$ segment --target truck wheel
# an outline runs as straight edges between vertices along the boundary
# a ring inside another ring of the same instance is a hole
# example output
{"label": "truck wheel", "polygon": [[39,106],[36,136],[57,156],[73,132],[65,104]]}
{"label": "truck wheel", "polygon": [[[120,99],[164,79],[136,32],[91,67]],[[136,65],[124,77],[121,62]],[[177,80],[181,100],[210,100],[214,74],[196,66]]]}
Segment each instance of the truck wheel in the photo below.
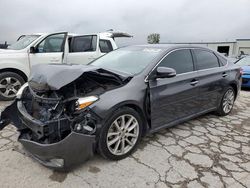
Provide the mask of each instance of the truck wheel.
{"label": "truck wheel", "polygon": [[19,90],[21,86],[25,83],[24,79],[19,75],[13,72],[2,72],[4,73],[0,73],[0,100],[8,101],[9,100],[13,100],[16,96],[17,91]]}

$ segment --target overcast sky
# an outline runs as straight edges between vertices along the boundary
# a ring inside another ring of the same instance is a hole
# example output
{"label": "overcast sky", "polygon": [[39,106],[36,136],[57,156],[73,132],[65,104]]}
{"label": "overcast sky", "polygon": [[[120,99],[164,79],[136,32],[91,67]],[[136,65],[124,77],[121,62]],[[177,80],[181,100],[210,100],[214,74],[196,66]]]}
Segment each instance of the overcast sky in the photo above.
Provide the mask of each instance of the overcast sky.
{"label": "overcast sky", "polygon": [[147,42],[147,35],[155,32],[161,35],[161,42],[178,42],[201,41],[228,41],[237,38],[250,38],[250,0],[88,0],[25,0],[0,0],[0,42],[7,41],[14,42],[19,35],[40,32],[68,31],[75,33],[88,33],[99,32],[111,29],[128,32],[135,38],[125,40],[129,43],[143,44]]}

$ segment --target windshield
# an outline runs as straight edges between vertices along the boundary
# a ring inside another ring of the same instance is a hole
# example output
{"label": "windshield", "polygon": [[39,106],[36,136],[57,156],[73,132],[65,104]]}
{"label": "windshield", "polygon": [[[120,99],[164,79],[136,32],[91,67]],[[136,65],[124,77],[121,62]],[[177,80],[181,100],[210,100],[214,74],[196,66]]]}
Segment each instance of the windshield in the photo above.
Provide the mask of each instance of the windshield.
{"label": "windshield", "polygon": [[244,66],[250,66],[250,57],[246,57],[242,59],[237,62],[237,65]]}
{"label": "windshield", "polygon": [[20,50],[25,48],[30,44],[36,39],[40,36],[38,35],[26,35],[28,36],[24,36],[21,38],[16,42],[8,47],[8,49],[16,50]]}
{"label": "windshield", "polygon": [[134,75],[140,72],[155,58],[163,51],[160,49],[154,48],[130,47],[126,47],[128,48],[123,48],[113,51],[98,59],[92,62],[91,65],[97,66],[103,68],[126,73]]}

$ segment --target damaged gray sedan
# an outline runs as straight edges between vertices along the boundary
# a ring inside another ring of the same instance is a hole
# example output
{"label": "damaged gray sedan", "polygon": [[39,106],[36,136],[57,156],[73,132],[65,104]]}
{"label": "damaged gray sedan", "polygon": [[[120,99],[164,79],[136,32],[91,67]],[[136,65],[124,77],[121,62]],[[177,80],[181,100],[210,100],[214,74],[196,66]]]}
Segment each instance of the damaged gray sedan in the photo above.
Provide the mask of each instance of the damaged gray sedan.
{"label": "damaged gray sedan", "polygon": [[27,151],[36,159],[44,165],[56,169],[68,169],[90,158],[97,150],[103,157],[113,160],[120,160],[131,154],[136,148],[141,138],[145,133],[154,132],[162,128],[171,126],[208,112],[215,111],[220,115],[230,114],[240,86],[240,68],[233,65],[229,65],[227,61],[217,53],[205,48],[186,46],[151,45],[122,48],[112,52],[94,61],[89,65],[37,65],[33,67],[29,82],[21,87],[14,102],[1,113],[0,130],[9,124],[13,124],[20,133],[19,140]]}

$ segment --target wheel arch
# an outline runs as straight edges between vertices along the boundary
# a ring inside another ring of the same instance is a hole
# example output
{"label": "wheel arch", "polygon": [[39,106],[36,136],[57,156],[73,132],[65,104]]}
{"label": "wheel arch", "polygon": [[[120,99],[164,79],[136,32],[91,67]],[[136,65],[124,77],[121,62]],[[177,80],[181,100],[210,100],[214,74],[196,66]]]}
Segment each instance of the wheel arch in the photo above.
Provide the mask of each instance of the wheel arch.
{"label": "wheel arch", "polygon": [[17,74],[21,76],[24,80],[26,83],[28,80],[28,78],[24,72],[18,69],[12,68],[3,68],[5,69],[0,69],[0,73],[8,72],[12,72]]}
{"label": "wheel arch", "polygon": [[142,118],[143,126],[142,134],[145,135],[147,132],[149,128],[149,124],[146,117],[145,113],[140,105],[135,101],[126,101],[115,105],[115,106],[110,109],[108,114],[110,114],[106,117],[110,117],[113,112],[121,108],[126,107],[130,108],[136,111],[140,116]]}
{"label": "wheel arch", "polygon": [[235,100],[236,100],[238,93],[238,87],[236,83],[235,82],[231,82],[229,85],[232,87],[235,93]]}

